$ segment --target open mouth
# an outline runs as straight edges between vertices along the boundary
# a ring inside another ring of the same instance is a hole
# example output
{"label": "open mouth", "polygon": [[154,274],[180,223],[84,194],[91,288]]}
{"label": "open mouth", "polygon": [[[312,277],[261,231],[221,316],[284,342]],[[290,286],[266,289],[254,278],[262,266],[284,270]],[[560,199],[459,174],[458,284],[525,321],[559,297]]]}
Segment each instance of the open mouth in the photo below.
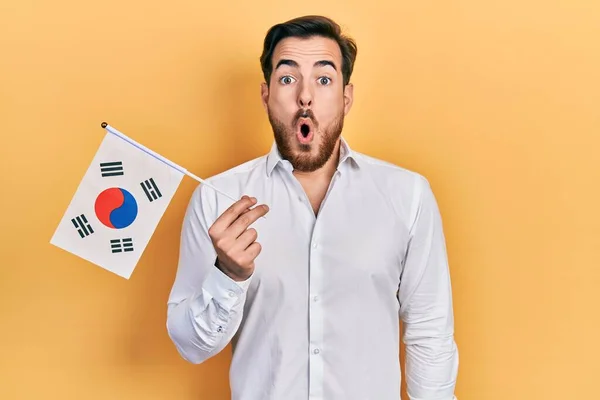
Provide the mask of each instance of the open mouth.
{"label": "open mouth", "polygon": [[306,124],[302,124],[300,128],[301,135],[305,138],[307,138],[309,134],[311,129],[309,128],[311,127]]}
{"label": "open mouth", "polygon": [[297,131],[297,139],[300,143],[301,144],[310,144],[313,138],[314,134],[314,130],[311,123],[308,121],[300,124]]}

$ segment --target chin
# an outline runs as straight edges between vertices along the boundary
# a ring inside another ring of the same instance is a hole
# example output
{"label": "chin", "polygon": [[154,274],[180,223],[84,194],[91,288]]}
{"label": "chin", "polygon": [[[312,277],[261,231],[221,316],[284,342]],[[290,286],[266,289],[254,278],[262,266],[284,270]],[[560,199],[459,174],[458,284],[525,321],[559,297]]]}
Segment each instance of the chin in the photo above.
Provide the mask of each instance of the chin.
{"label": "chin", "polygon": [[276,118],[269,111],[269,119],[272,126],[276,143],[282,158],[288,160],[296,170],[304,172],[313,172],[323,167],[332,156],[335,146],[341,135],[343,124],[343,114],[329,127],[325,127],[321,126],[320,129],[308,120],[300,120],[298,125],[291,127],[286,125]]}
{"label": "chin", "polygon": [[292,165],[295,170],[303,172],[312,172],[317,170],[324,166],[333,154],[326,149],[321,145],[314,142],[309,143],[311,144],[300,144],[296,143],[296,149],[286,155],[285,156]]}
{"label": "chin", "polygon": [[297,153],[302,154],[312,154],[315,158],[317,154],[319,146],[317,144],[315,139],[314,139],[309,143],[300,143],[294,138],[292,141],[294,142],[294,146],[297,150]]}

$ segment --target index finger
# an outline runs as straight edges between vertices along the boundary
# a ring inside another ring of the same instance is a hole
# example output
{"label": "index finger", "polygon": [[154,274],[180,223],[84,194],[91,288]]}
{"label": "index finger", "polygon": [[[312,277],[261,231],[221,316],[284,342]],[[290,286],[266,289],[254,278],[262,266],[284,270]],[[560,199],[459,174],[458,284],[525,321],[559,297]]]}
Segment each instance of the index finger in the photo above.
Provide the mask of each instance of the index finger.
{"label": "index finger", "polygon": [[265,215],[269,210],[268,205],[260,205],[251,210],[246,213],[243,213],[234,223],[230,225],[228,229],[231,229],[232,235],[237,238],[239,236],[254,222],[259,218]]}
{"label": "index finger", "polygon": [[215,221],[213,225],[217,231],[221,232],[228,228],[243,212],[256,203],[257,199],[253,197],[251,197],[244,195],[242,198],[234,203],[221,214]]}

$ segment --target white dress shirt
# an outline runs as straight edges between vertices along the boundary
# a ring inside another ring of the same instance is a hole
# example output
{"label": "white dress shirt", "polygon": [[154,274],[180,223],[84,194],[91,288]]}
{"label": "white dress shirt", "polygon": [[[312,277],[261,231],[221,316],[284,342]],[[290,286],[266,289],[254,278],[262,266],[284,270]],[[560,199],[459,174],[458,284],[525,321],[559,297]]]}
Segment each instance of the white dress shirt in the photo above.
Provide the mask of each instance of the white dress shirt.
{"label": "white dress shirt", "polygon": [[399,317],[405,329],[402,335],[406,348],[406,367],[407,389],[411,400],[453,400],[458,367],[458,352],[455,344],[451,286],[442,222],[436,201],[427,180],[419,174],[351,150],[343,137],[339,164],[317,216],[301,186],[292,173],[292,165],[281,157],[274,142],[271,152],[206,180],[238,199],[246,193],[271,207],[268,214],[254,223],[262,250],[255,262],[255,272],[246,282],[235,282],[215,267],[216,253],[207,232],[212,222],[234,202],[205,185],[199,185],[192,195],[183,224],[178,270],[168,302],[167,330],[181,357],[193,363],[201,363],[218,353],[231,341],[233,353],[230,371],[232,400],[400,400]]}

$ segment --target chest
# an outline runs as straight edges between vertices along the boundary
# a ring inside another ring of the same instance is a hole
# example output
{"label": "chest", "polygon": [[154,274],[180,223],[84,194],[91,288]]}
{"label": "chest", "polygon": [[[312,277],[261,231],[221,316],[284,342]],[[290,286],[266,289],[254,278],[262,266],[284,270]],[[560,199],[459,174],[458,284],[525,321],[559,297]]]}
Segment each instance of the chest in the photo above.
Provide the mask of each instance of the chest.
{"label": "chest", "polygon": [[256,268],[250,292],[278,300],[290,296],[305,298],[315,285],[326,285],[332,292],[349,293],[357,290],[389,290],[391,294],[396,290],[402,271],[402,263],[408,241],[408,231],[391,207],[376,194],[368,192],[353,192],[337,187],[331,187],[323,193],[318,214],[316,215],[308,196],[298,191],[293,195],[273,202],[272,210],[257,228],[262,251],[256,261]]}

